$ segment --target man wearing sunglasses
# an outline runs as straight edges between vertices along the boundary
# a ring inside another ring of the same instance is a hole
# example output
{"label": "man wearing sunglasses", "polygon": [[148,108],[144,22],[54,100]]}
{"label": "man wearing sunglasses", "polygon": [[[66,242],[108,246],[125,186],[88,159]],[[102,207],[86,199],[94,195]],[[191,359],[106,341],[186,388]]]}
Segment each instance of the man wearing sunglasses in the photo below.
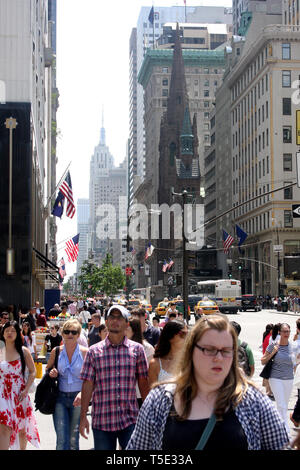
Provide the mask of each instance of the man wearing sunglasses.
{"label": "man wearing sunglasses", "polygon": [[133,431],[139,410],[136,395],[136,383],[137,381],[143,401],[149,392],[148,377],[148,366],[143,346],[128,339],[125,334],[128,325],[129,311],[121,305],[114,305],[108,310],[106,324],[108,331],[108,336],[102,341],[90,347],[84,362],[80,376],[83,381],[81,400],[80,434],[87,440],[85,432],[89,433],[89,423],[86,417],[90,400],[92,400],[92,426],[94,437],[94,450],[116,450],[117,438],[121,447],[125,449]]}

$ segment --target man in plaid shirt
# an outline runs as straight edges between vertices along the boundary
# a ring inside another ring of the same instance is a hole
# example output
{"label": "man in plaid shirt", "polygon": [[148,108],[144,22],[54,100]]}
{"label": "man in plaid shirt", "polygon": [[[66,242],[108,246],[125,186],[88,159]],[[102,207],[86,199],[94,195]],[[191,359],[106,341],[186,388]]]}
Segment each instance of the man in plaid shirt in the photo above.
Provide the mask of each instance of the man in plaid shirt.
{"label": "man in plaid shirt", "polygon": [[91,346],[85,358],[80,377],[83,381],[81,396],[80,434],[87,439],[85,432],[89,433],[89,423],[86,416],[91,398],[92,400],[92,426],[94,437],[95,450],[116,450],[116,442],[118,438],[121,448],[125,449],[134,429],[139,409],[136,396],[136,381],[138,384],[143,401],[149,392],[148,377],[148,365],[143,346],[128,339],[124,333],[128,325],[129,312],[122,305],[113,305],[108,311],[106,323],[109,333],[105,340]]}

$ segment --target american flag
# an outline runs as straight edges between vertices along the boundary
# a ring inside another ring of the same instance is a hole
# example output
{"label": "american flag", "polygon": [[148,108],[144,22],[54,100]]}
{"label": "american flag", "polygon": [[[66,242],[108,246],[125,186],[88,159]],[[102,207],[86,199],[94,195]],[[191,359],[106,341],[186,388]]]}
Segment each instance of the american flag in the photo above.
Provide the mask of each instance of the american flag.
{"label": "american flag", "polygon": [[150,241],[147,246],[145,256],[145,260],[149,258],[152,254],[155,248],[154,247],[151,243]]}
{"label": "american flag", "polygon": [[170,269],[174,263],[175,262],[171,259],[170,258],[168,265],[168,269]]}
{"label": "american flag", "polygon": [[165,260],[163,264],[162,271],[165,272],[167,271],[169,265],[168,264],[166,260]]}
{"label": "american flag", "polygon": [[63,280],[66,275],[66,271],[64,258],[62,257],[59,263],[59,274],[62,280]]}
{"label": "american flag", "polygon": [[79,246],[79,235],[81,234],[77,234],[76,236],[71,239],[72,240],[67,241],[65,250],[67,254],[69,262],[75,262],[78,256]]}
{"label": "american flag", "polygon": [[223,231],[223,243],[224,253],[228,255],[229,249],[233,243],[234,242],[234,238],[230,235],[224,230]]}
{"label": "american flag", "polygon": [[130,249],[129,250],[132,255],[135,255],[136,253],[136,249],[135,251],[134,247],[130,247]]}
{"label": "american flag", "polygon": [[68,172],[65,179],[59,188],[59,191],[66,197],[67,201],[66,215],[72,219],[74,215],[76,210],[73,198],[72,184],[71,181],[70,173],[68,170]]}

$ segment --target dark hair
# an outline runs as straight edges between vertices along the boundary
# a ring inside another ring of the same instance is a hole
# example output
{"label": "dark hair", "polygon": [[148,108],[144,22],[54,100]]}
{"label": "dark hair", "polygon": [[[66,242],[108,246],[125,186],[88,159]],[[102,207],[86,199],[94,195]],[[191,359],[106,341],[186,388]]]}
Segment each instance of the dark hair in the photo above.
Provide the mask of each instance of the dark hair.
{"label": "dark hair", "polygon": [[160,318],[158,316],[154,316],[152,319],[152,323],[153,321],[154,320],[158,320],[156,321],[160,322]]}
{"label": "dark hair", "polygon": [[230,323],[234,328],[236,332],[236,333],[238,337],[241,331],[241,327],[240,324],[236,323],[238,322],[232,321]]}
{"label": "dark hair", "polygon": [[131,341],[134,341],[138,343],[143,344],[143,335],[142,333],[140,320],[137,318],[130,318],[129,321],[129,326],[132,328],[133,334]]}
{"label": "dark hair", "polygon": [[166,356],[169,352],[171,348],[170,340],[181,331],[184,329],[185,325],[183,321],[175,319],[166,323],[162,330],[157,344],[155,348],[154,358],[162,358]]}
{"label": "dark hair", "polygon": [[22,374],[24,375],[26,365],[23,350],[22,348],[23,344],[23,340],[20,327],[18,323],[19,322],[17,322],[13,320],[6,323],[3,327],[1,331],[0,339],[4,341],[5,343],[4,335],[4,331],[11,326],[15,328],[17,336],[16,335],[15,343],[15,347],[20,356],[22,367]]}
{"label": "dark hair", "polygon": [[173,312],[175,313],[170,313],[169,316],[169,318],[177,318],[177,313]]}
{"label": "dark hair", "polygon": [[270,333],[274,326],[273,324],[267,324],[265,328],[265,332],[263,334],[263,341],[265,340],[266,336]]}
{"label": "dark hair", "polygon": [[299,317],[296,321],[296,325],[299,330],[300,330],[300,319]]}
{"label": "dark hair", "polygon": [[131,312],[132,317],[133,315],[141,317],[145,317],[147,312],[146,313],[146,309],[142,307],[138,308],[134,308]]}
{"label": "dark hair", "polygon": [[281,325],[280,323],[276,324],[275,324],[272,331],[272,338],[274,341],[279,333]]}
{"label": "dark hair", "polygon": [[99,327],[99,333],[106,328],[106,325],[105,324],[101,324]]}
{"label": "dark hair", "polygon": [[29,322],[25,321],[22,324],[22,335],[24,335],[24,326],[26,325],[28,327],[28,331],[27,335],[30,341],[31,346],[32,344],[32,335],[31,328]]}

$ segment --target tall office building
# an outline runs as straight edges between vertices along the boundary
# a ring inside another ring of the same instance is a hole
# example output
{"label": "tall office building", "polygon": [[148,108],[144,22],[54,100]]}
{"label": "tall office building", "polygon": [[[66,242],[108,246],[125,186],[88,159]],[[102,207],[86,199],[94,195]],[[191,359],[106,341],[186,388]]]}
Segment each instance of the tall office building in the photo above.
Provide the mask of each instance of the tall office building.
{"label": "tall office building", "polygon": [[81,267],[84,262],[88,260],[89,252],[89,212],[90,208],[89,199],[78,199],[77,204],[77,231],[80,235],[80,239],[78,256],[77,261],[77,276],[81,275]]}
{"label": "tall office building", "polygon": [[144,118],[144,108],[143,87],[137,83],[137,78],[143,63],[143,61],[148,49],[154,47],[156,42],[163,32],[163,27],[167,22],[209,23],[223,23],[228,25],[232,25],[232,16],[230,8],[206,6],[188,7],[181,6],[163,7],[156,6],[154,10],[154,21],[153,26],[149,21],[149,15],[151,7],[142,7],[138,18],[137,27],[133,29],[130,40],[130,113],[129,146],[130,150],[129,155],[129,166],[130,170],[129,179],[129,200],[131,204],[133,200],[133,194],[137,188],[145,179],[146,165],[146,152]]}
{"label": "tall office building", "polygon": [[[91,249],[94,260],[97,264],[101,264],[107,252],[113,251],[117,261],[121,260],[121,245],[122,247],[120,232],[123,234],[124,217],[126,227],[127,201],[127,164],[126,159],[119,167],[115,168],[113,156],[111,154],[109,148],[106,144],[106,140],[104,124],[102,125],[99,144],[96,147],[90,163],[90,192],[89,196],[90,208],[90,231]],[[111,240],[117,240],[117,244],[111,245]],[[122,213],[125,208],[125,215]]]}
{"label": "tall office building", "polygon": [[300,25],[300,5],[299,0],[283,0],[283,24],[286,25]]}
{"label": "tall office building", "polygon": [[[48,15],[48,7],[55,7],[55,2],[44,0],[1,0],[0,5],[0,81],[1,85],[0,114],[0,140],[1,144],[0,177],[0,303],[28,306],[38,298],[43,304],[45,288],[58,285],[55,266],[48,258],[49,243],[54,241],[49,236],[50,227],[49,220],[50,209],[45,207],[51,195],[51,190],[55,184],[55,159],[51,155],[52,120],[54,109],[52,105],[53,76],[55,78],[54,55],[55,29],[49,34],[51,21],[55,21],[54,10]],[[15,275],[6,275],[6,250],[8,246],[9,220],[8,216],[9,198],[9,130],[3,123],[11,117],[17,120],[17,128],[11,131],[13,136],[12,153],[13,160],[12,171],[12,247],[15,252]]]}

